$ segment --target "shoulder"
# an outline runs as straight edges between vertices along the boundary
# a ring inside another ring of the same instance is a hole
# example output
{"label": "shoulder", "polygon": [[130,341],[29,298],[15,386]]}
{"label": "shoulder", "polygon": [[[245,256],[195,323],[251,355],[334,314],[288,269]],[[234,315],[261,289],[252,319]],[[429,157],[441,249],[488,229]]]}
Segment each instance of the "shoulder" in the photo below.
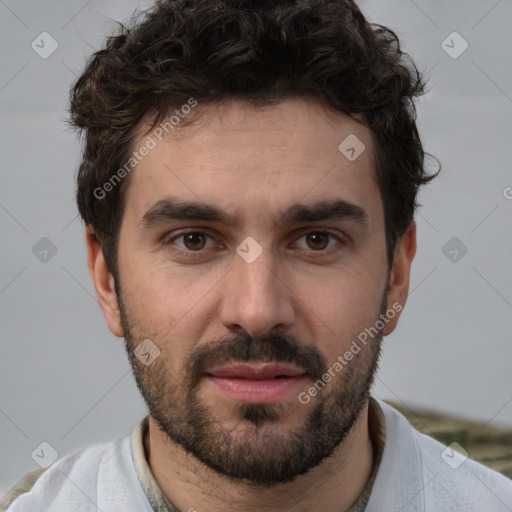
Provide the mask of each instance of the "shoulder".
{"label": "shoulder", "polygon": [[8,493],[2,505],[2,510],[17,512],[40,510],[55,512],[66,512],[70,510],[92,511],[101,510],[105,512],[113,509],[112,500],[115,496],[119,508],[127,511],[136,510],[147,510],[147,501],[141,487],[133,462],[130,446],[130,435],[111,442],[96,444],[74,452],[58,460],[45,470],[37,470],[27,473]]}
{"label": "shoulder", "polygon": [[430,437],[411,428],[418,445],[425,491],[425,504],[432,507],[438,504],[442,496],[452,501],[452,507],[448,510],[487,511],[502,511],[509,510],[512,503],[512,480],[470,458],[471,454],[464,451],[462,447],[452,445],[446,446]]}
{"label": "shoulder", "polygon": [[461,510],[468,512],[497,512],[509,510],[512,503],[512,481],[501,474],[484,466],[470,458],[471,454],[459,453],[452,445],[446,446],[434,439],[415,430],[403,415],[390,406],[378,400],[385,417],[386,439],[382,462],[377,476],[376,497],[381,503],[400,504],[404,512],[415,510],[438,512],[444,511],[449,512]]}
{"label": "shoulder", "polygon": [[21,495],[30,491],[38,479],[48,468],[39,468],[28,472],[7,492],[0,504],[0,510],[5,511],[17,497]]}

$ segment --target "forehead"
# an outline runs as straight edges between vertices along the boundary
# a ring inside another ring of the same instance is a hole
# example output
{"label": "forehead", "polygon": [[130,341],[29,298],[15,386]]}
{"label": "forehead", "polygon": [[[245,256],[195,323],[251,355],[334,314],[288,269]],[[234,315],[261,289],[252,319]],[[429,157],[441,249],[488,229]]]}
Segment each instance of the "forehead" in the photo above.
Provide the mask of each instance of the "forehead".
{"label": "forehead", "polygon": [[296,204],[314,203],[324,199],[339,198],[358,205],[367,211],[371,220],[382,214],[381,202],[373,164],[371,133],[363,124],[345,115],[329,111],[317,103],[299,99],[288,99],[276,105],[255,109],[242,102],[233,101],[223,105],[198,105],[200,117],[196,117],[190,126],[150,132],[148,137],[142,136],[134,147],[135,151],[150,141],[152,147],[134,168],[126,193],[125,215],[139,221],[154,204],[168,197],[217,205],[227,212],[239,215],[241,223],[275,219],[277,212]]}

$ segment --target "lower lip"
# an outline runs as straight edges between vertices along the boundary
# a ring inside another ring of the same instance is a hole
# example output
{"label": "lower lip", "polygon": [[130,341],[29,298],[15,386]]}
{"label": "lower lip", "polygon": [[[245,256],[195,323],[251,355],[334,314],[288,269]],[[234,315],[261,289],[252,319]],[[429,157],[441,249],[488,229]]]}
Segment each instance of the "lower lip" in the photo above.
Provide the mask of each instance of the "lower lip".
{"label": "lower lip", "polygon": [[296,392],[305,379],[304,375],[299,376],[278,378],[263,380],[255,380],[236,378],[226,378],[211,376],[206,377],[211,382],[225,394],[231,398],[242,402],[263,404],[275,402],[285,397],[294,391]]}

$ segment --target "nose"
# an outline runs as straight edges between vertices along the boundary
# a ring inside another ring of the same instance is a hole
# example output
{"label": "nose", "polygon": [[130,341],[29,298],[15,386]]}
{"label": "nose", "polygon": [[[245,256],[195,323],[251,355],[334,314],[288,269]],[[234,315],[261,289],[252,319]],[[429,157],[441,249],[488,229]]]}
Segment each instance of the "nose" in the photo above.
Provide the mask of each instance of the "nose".
{"label": "nose", "polygon": [[236,254],[233,268],[228,274],[222,288],[222,303],[220,307],[220,320],[226,328],[234,332],[244,329],[253,337],[261,336],[277,330],[285,332],[295,323],[295,311],[293,305],[293,295],[289,278],[279,270],[280,266],[269,250],[264,250],[257,259],[249,263]]}

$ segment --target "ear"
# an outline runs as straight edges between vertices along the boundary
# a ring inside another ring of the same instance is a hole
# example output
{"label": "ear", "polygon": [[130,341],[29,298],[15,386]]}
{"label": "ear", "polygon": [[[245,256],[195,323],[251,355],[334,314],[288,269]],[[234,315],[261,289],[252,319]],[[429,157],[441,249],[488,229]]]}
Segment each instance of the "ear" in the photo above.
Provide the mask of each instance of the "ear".
{"label": "ear", "polygon": [[92,229],[88,226],[85,230],[88,266],[95,289],[97,298],[106,320],[109,329],[115,336],[122,337],[124,335],[121,323],[114,283],[114,278],[110,272],[103,256],[103,253],[97,238]]}
{"label": "ear", "polygon": [[387,335],[395,330],[401,312],[406,303],[409,287],[410,270],[412,262],[416,252],[416,224],[412,220],[406,231],[398,240],[394,252],[393,263],[390,274],[389,285],[387,293],[387,299],[388,309],[394,309],[397,314],[392,318],[389,317],[383,329],[383,334]]}

